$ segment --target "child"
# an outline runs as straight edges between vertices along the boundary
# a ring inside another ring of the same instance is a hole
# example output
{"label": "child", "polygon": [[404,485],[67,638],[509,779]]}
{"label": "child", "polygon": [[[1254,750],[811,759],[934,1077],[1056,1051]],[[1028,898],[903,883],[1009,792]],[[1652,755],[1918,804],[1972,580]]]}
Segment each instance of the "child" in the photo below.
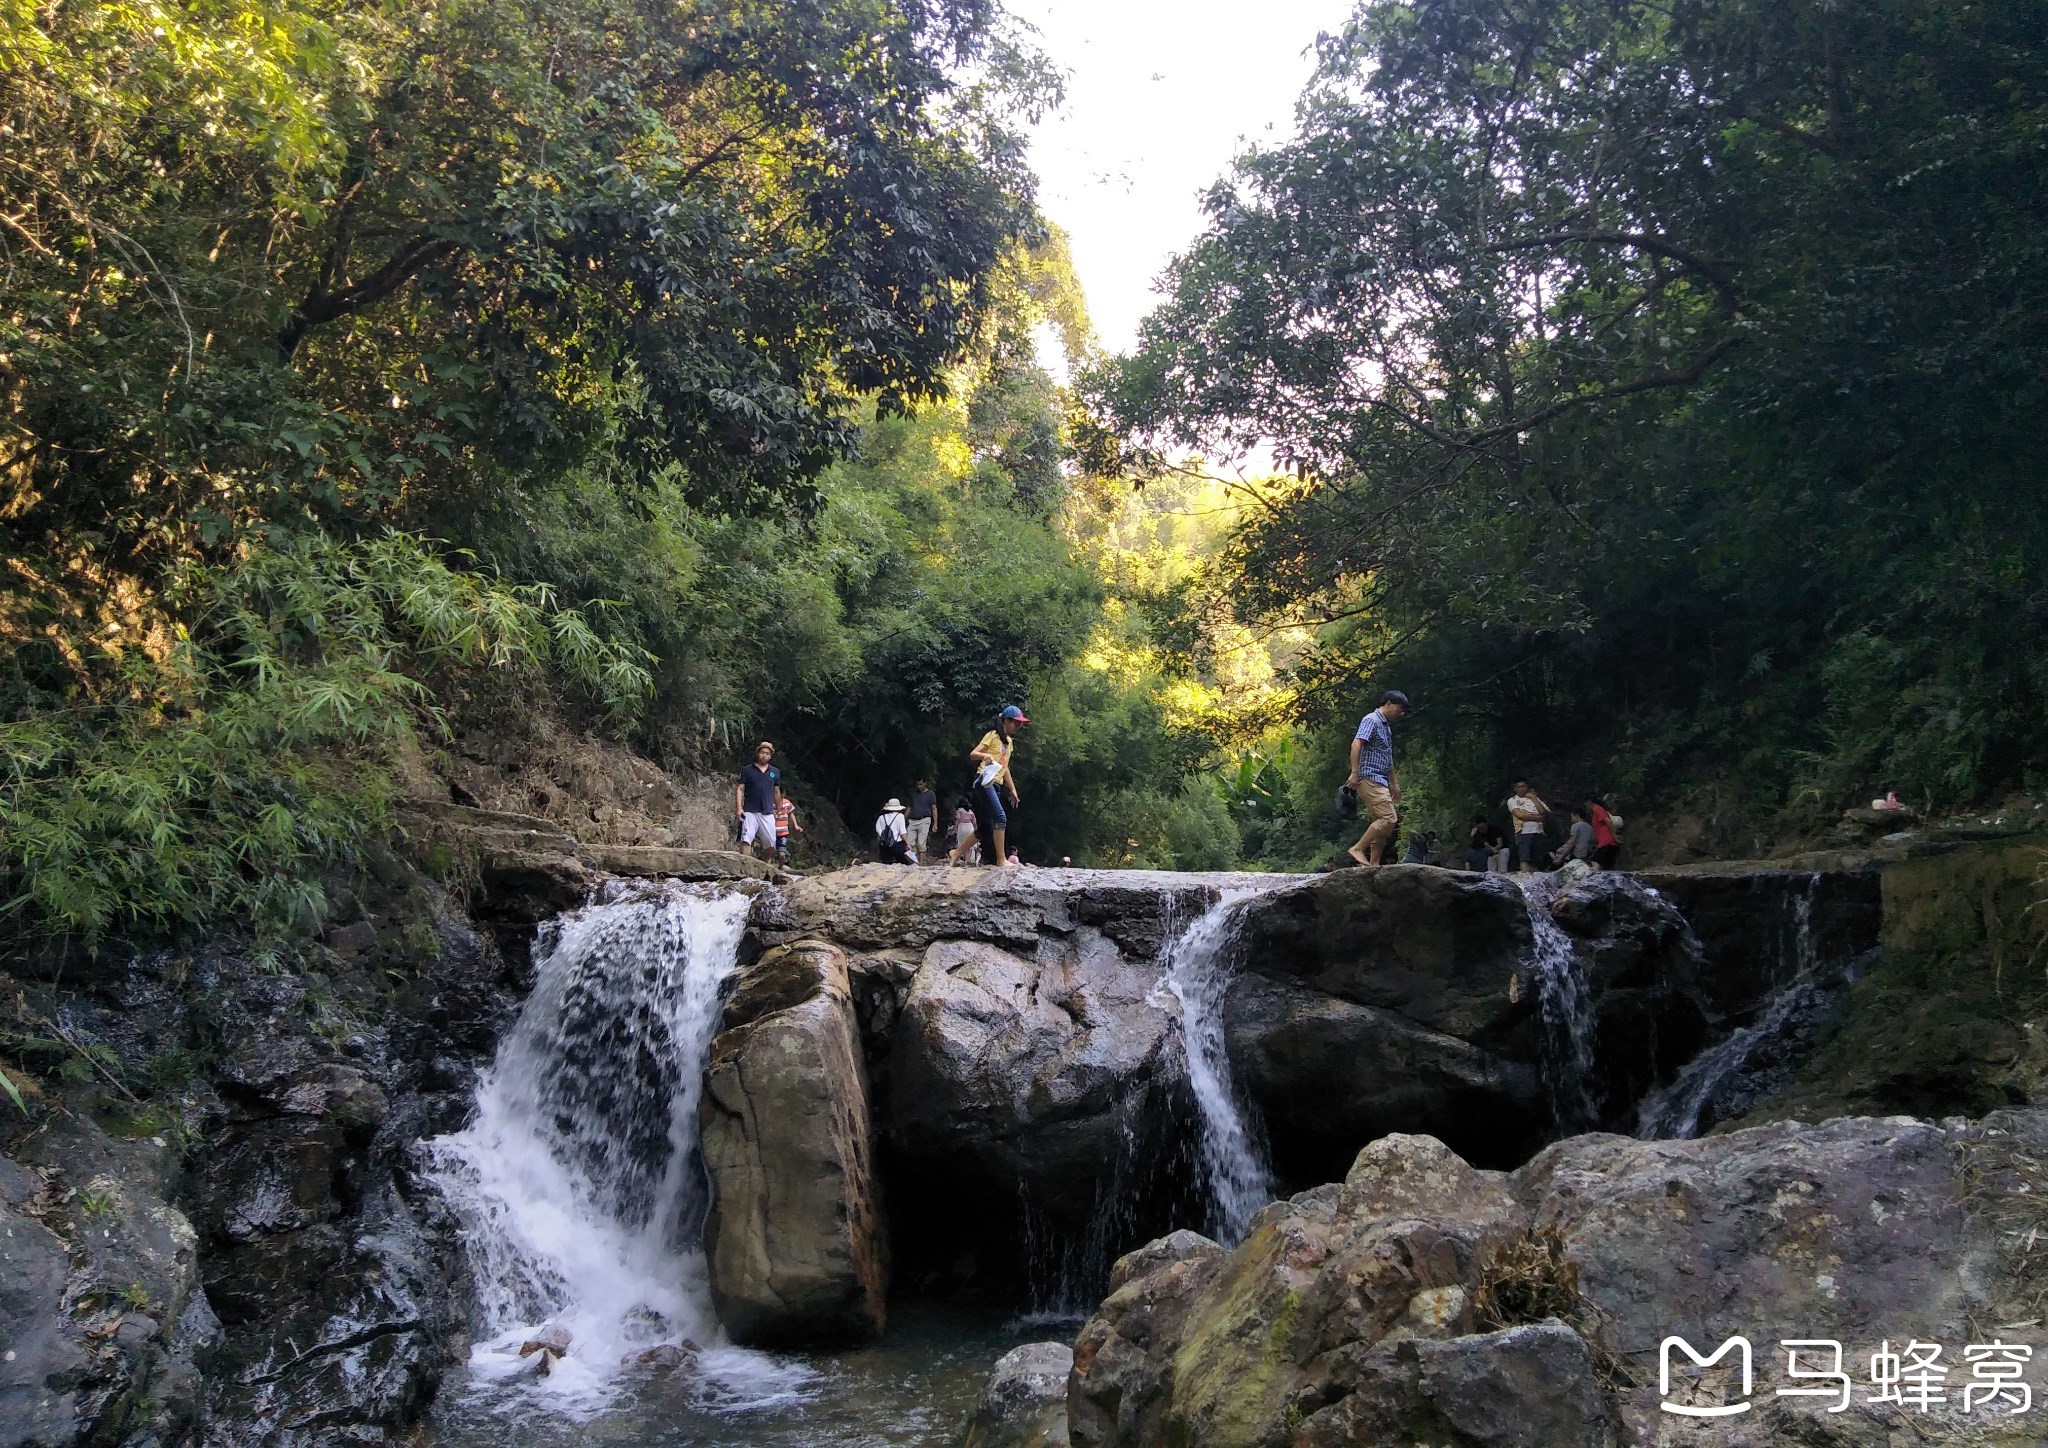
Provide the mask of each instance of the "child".
{"label": "child", "polygon": [[976,837],[976,818],[970,801],[964,795],[957,800],[954,818],[955,844],[946,857],[948,865],[978,863],[978,843]]}
{"label": "child", "polygon": [[775,823],[776,827],[776,848],[779,862],[787,866],[792,832],[799,833],[805,832],[797,821],[794,803],[779,784],[776,791]]}

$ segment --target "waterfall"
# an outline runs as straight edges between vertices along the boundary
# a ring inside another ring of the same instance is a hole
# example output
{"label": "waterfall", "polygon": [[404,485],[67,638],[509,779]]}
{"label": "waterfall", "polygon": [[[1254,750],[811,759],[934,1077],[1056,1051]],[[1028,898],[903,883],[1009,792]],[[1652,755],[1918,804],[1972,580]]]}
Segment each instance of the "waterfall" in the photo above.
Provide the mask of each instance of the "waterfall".
{"label": "waterfall", "polygon": [[1816,946],[1812,929],[1812,913],[1822,876],[1818,871],[1808,877],[1803,890],[1793,900],[1792,923],[1793,938],[1792,953],[1795,966],[1794,977],[1809,974],[1816,962]]}
{"label": "waterfall", "polygon": [[[1811,943],[1802,936],[1800,958],[1807,970],[1773,995],[1755,1020],[1702,1051],[1669,1084],[1645,1097],[1639,1107],[1635,1134],[1642,1140],[1693,1139],[1705,1128],[1743,1114],[1785,1086],[1825,1039],[1844,991],[1859,977],[1867,956],[1814,968]],[[1811,892],[1793,902],[1802,927]]]}
{"label": "waterfall", "polygon": [[1228,1247],[1242,1240],[1252,1215],[1274,1198],[1273,1179],[1253,1117],[1234,1089],[1226,1050],[1222,1006],[1231,975],[1228,947],[1239,906],[1268,887],[1234,887],[1223,891],[1218,901],[1173,938],[1167,949],[1164,983],[1179,1003],[1189,1083],[1201,1115],[1201,1164],[1210,1198],[1210,1235]]}
{"label": "waterfall", "polygon": [[[476,1089],[474,1117],[462,1130],[424,1143],[429,1172],[458,1220],[476,1286],[479,1339],[470,1356],[473,1377],[482,1387],[521,1377],[566,1411],[593,1410],[608,1402],[622,1361],[660,1343],[700,1343],[703,1393],[732,1402],[757,1401],[796,1389],[800,1370],[720,1345],[699,1238],[707,1199],[696,1147],[704,1058],[719,1019],[719,984],[734,966],[749,901],[745,895],[670,884],[630,887],[544,926],[535,948],[535,987]],[[515,1354],[545,1324],[568,1330],[570,1348],[545,1379],[527,1376],[534,1363]]]}
{"label": "waterfall", "polygon": [[1591,992],[1573,944],[1552,915],[1550,903],[1558,882],[1551,876],[1519,874],[1508,877],[1523,891],[1533,935],[1528,966],[1537,988],[1544,1033],[1543,1072],[1557,1131],[1567,1133],[1591,1129],[1598,1121],[1599,1107],[1593,1075],[1595,1022]]}

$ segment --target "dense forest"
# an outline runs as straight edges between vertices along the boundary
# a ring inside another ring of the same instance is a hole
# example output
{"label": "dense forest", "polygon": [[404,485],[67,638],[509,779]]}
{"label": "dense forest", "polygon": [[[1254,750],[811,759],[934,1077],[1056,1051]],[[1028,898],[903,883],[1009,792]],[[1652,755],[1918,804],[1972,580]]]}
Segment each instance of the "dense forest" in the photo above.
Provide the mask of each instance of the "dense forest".
{"label": "dense forest", "polygon": [[1416,696],[1417,792],[1448,823],[1525,773],[1563,791],[1618,794],[1636,815],[1682,817],[1694,849],[1761,853],[1886,790],[1938,812],[2039,783],[2048,759],[2048,450],[2039,421],[2048,398],[2048,8],[2029,2],[1575,4],[1420,0],[1363,5],[1341,33],[1324,36],[1293,141],[1246,157],[1208,195],[1209,229],[1179,258],[1138,351],[1090,380],[1105,451],[1132,437],[1158,453],[1269,442],[1290,475],[1259,489],[1215,574],[1237,617],[1314,633],[1292,670],[1297,709],[1331,756],[1375,685]]}
{"label": "dense forest", "polygon": [[[1868,5],[1377,0],[1323,38],[1295,137],[1235,163],[1131,356],[1101,354],[1060,231],[1038,212],[1024,142],[1061,83],[1028,34],[987,0],[481,1],[382,7],[9,0],[0,14],[0,908],[15,932],[95,936],[254,921],[288,932],[318,916],[321,874],[387,826],[394,752],[507,708],[557,710],[680,771],[726,769],[766,733],[799,779],[857,824],[919,772],[948,788],[995,708],[1029,706],[1019,838],[1029,858],[1187,866],[1311,863],[1344,828],[1328,804],[1351,724],[1385,686],[1417,699],[1402,741],[1414,818],[1447,826],[1523,772],[1677,821],[1697,851],[1763,851],[1883,788],[1939,809],[2038,784],[2048,760],[2048,533],[2039,420],[2048,370],[2048,6],[1900,0]],[[1283,471],[1225,485],[1204,465],[1261,445]]]}

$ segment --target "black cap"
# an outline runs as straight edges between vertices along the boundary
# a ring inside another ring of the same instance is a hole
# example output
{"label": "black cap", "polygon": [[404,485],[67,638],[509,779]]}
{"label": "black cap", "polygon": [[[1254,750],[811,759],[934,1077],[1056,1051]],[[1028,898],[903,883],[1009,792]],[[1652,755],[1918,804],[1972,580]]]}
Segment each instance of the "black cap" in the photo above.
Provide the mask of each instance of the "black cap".
{"label": "black cap", "polygon": [[1403,692],[1398,690],[1389,690],[1382,697],[1381,704],[1394,703],[1405,709],[1410,708],[1410,702],[1407,695]]}

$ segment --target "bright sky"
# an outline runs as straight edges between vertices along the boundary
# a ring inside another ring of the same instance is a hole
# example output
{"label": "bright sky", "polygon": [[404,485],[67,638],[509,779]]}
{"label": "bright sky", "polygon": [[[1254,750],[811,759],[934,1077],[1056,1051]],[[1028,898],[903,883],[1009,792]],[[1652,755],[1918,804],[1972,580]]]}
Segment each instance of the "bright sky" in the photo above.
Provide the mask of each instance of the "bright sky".
{"label": "bright sky", "polygon": [[1039,29],[1043,48],[1069,74],[1066,106],[1037,129],[1031,158],[1041,179],[1040,207],[1071,234],[1074,259],[1102,343],[1114,352],[1131,347],[1139,320],[1154,304],[1153,284],[1172,255],[1185,247],[1202,225],[1198,197],[1248,142],[1275,142],[1291,132],[1294,102],[1313,67],[1308,53],[1319,30],[1337,30],[1352,10],[1348,0],[1012,0],[1010,10]]}

